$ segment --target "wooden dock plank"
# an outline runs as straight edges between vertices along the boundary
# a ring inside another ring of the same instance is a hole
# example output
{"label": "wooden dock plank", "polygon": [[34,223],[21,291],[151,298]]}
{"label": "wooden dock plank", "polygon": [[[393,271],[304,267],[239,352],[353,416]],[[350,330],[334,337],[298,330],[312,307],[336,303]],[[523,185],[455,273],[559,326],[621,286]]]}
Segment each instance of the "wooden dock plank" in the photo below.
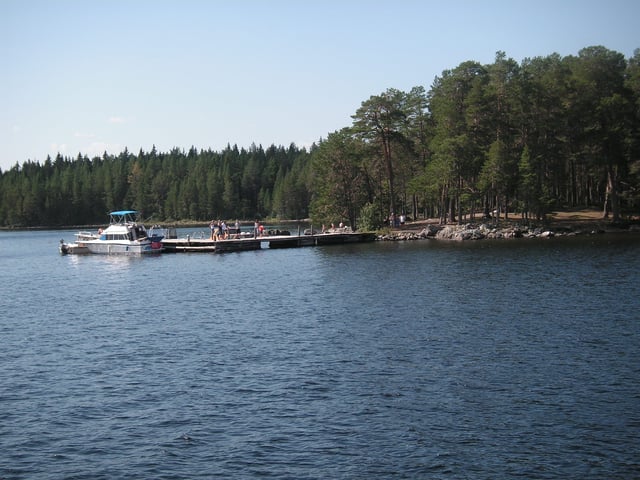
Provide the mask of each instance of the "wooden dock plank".
{"label": "wooden dock plank", "polygon": [[189,238],[167,239],[163,240],[164,251],[168,253],[187,252],[200,252],[221,253],[260,249],[263,243],[268,244],[269,248],[277,249],[282,248],[294,248],[298,247],[367,242],[375,240],[375,234],[371,233],[327,233],[311,235],[300,235],[292,236],[288,235],[241,238],[215,241],[210,239],[195,239]]}

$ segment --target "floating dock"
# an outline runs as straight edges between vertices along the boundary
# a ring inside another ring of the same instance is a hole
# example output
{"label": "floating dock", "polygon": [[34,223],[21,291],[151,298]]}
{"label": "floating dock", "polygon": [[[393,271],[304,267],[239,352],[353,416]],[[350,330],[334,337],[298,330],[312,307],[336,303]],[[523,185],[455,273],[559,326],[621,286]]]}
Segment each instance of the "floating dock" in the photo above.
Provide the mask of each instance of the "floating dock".
{"label": "floating dock", "polygon": [[374,232],[356,233],[344,233],[329,233],[309,235],[299,235],[295,236],[285,235],[240,238],[214,241],[209,239],[182,238],[162,239],[164,253],[198,252],[223,253],[262,249],[263,244],[271,248],[291,248],[352,243],[360,243],[374,241],[376,237]]}

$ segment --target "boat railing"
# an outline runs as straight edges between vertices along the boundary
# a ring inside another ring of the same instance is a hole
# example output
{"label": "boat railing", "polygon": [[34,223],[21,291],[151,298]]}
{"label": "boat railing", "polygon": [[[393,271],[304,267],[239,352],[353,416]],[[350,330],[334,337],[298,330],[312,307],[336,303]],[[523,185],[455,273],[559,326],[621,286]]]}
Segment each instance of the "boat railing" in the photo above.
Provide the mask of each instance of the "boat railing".
{"label": "boat railing", "polygon": [[174,239],[178,238],[178,236],[176,228],[172,226],[164,227],[158,225],[154,225],[147,230],[147,234],[149,238],[158,237],[162,237],[168,239]]}
{"label": "boat railing", "polygon": [[76,239],[80,241],[85,241],[98,239],[100,235],[93,232],[83,231],[81,231],[76,234]]}

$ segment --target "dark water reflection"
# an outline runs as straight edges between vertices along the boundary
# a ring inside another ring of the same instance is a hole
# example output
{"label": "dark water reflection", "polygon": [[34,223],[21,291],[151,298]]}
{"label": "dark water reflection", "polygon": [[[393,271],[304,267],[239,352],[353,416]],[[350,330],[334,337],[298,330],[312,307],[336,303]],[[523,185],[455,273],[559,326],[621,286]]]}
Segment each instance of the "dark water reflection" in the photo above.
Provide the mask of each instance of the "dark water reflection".
{"label": "dark water reflection", "polygon": [[638,323],[640,242],[633,236],[458,244],[430,242],[388,243],[250,252],[224,255],[194,254],[157,256],[152,258],[60,257],[55,251],[60,232],[0,233],[2,296],[0,396],[0,478],[518,478],[632,478],[640,475],[640,328]]}

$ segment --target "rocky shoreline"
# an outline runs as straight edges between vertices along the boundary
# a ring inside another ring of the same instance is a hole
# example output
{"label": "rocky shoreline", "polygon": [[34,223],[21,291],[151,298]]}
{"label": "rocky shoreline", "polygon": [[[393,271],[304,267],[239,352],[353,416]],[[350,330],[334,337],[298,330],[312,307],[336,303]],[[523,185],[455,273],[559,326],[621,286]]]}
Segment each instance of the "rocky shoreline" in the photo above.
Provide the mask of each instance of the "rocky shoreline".
{"label": "rocky shoreline", "polygon": [[468,223],[463,225],[447,225],[427,224],[421,229],[408,229],[394,230],[378,235],[376,239],[380,241],[406,241],[428,239],[459,241],[494,239],[539,238],[546,238],[562,236],[591,235],[609,233],[640,232],[640,224],[629,224],[617,225],[597,223],[592,223],[576,225],[561,225],[541,227],[527,227],[516,224],[512,224],[501,226]]}

